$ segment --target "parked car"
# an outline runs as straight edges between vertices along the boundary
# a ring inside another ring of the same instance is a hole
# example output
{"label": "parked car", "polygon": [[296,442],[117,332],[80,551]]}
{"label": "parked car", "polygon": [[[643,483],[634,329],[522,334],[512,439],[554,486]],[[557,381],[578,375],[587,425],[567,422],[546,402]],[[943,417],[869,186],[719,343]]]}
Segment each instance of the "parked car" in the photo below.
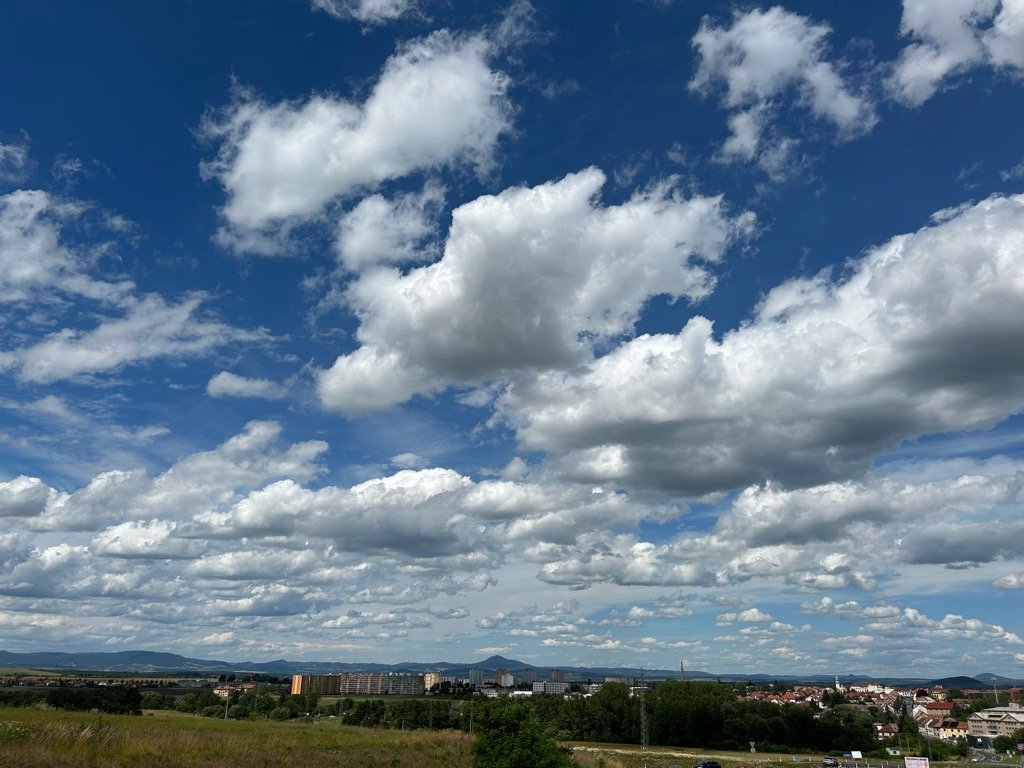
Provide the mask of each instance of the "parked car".
{"label": "parked car", "polygon": [[823,768],[836,768],[840,765],[839,760],[833,757],[825,757],[822,761]]}
{"label": "parked car", "polygon": [[693,768],[722,768],[721,764],[717,761],[713,760],[705,760],[694,764]]}

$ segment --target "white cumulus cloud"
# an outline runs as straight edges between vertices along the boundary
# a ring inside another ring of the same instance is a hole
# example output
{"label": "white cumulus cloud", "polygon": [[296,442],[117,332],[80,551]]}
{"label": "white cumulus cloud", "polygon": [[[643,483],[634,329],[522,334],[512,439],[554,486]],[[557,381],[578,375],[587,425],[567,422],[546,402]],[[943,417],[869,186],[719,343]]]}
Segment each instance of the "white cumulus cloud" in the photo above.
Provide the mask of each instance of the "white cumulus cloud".
{"label": "white cumulus cloud", "polygon": [[511,127],[511,109],[506,94],[510,80],[489,65],[495,45],[483,35],[457,35],[444,30],[402,46],[388,61],[368,97],[361,103],[330,95],[317,95],[303,102],[266,103],[248,93],[241,93],[231,104],[205,121],[205,134],[222,142],[215,159],[203,165],[204,174],[219,181],[229,197],[222,210],[225,224],[220,233],[220,242],[241,251],[266,252],[276,247],[275,235],[290,224],[318,215],[329,201],[373,189],[385,181],[439,168],[469,168],[483,171],[490,167],[497,142]]}
{"label": "white cumulus cloud", "polygon": [[731,135],[722,147],[721,155],[724,160],[757,161],[770,174],[781,175],[795,145],[792,137],[770,134],[769,126],[780,103],[791,101],[818,119],[829,123],[835,128],[840,139],[848,139],[870,131],[877,121],[873,105],[844,79],[841,65],[827,59],[826,39],[831,28],[777,6],[768,10],[755,9],[745,13],[735,12],[730,27],[718,26],[706,16],[691,42],[698,55],[698,68],[689,85],[690,89],[706,96],[721,90],[721,105],[730,111],[729,124]]}
{"label": "white cumulus cloud", "polygon": [[919,106],[932,97],[950,78],[964,73],[975,67],[987,65],[1019,76],[1024,72],[1024,0],[904,0],[900,32],[913,40],[901,52],[887,84],[895,97],[910,105]]}
{"label": "white cumulus cloud", "polygon": [[378,264],[399,263],[416,260],[432,255],[432,251],[421,249],[422,242],[436,232],[435,220],[444,201],[444,190],[436,184],[428,184],[419,194],[408,193],[389,200],[379,193],[365,198],[342,217],[338,226],[336,247],[340,261],[346,269],[354,272]]}
{"label": "white cumulus cloud", "polygon": [[319,394],[325,406],[352,413],[384,408],[453,383],[478,383],[513,371],[566,366],[586,360],[595,341],[629,333],[645,303],[655,295],[698,300],[710,291],[715,280],[704,264],[719,261],[730,242],[753,225],[751,214],[730,220],[719,197],[682,198],[670,180],[638,192],[621,205],[603,206],[597,198],[606,178],[596,167],[530,188],[512,188],[456,208],[441,260],[406,273],[382,268],[365,274],[348,288],[349,300],[361,321],[357,336],[361,346],[319,375]]}
{"label": "white cumulus cloud", "polygon": [[1024,245],[1024,196],[996,197],[938,216],[937,223],[874,248],[836,280],[827,274],[780,284],[763,298],[750,320],[718,337],[705,317],[692,318],[678,334],[641,335],[578,370],[544,372],[503,392],[497,405],[527,447],[560,455],[565,470],[582,479],[652,485],[700,494],[775,479],[788,486],[817,484],[863,474],[873,456],[906,438],[927,433],[984,428],[1024,408],[1024,262],[1017,257]]}

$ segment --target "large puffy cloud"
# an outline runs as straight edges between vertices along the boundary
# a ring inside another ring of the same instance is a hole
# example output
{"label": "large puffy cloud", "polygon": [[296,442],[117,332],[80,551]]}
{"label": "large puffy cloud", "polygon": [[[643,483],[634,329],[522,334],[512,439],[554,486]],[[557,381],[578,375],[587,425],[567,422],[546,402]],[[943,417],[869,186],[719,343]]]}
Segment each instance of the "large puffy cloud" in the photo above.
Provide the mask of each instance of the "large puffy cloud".
{"label": "large puffy cloud", "polygon": [[595,343],[629,332],[647,300],[656,295],[696,299],[708,294],[715,280],[699,259],[715,263],[735,236],[752,226],[752,215],[728,219],[719,197],[683,199],[668,181],[637,193],[620,205],[604,206],[597,199],[606,177],[597,168],[592,168],[531,188],[511,188],[497,195],[481,197],[456,209],[441,260],[406,273],[385,269],[369,272],[349,287],[349,301],[360,317],[359,350],[341,357],[319,377],[319,393],[325,406],[353,413],[391,406],[418,392],[430,392],[451,383],[476,383],[514,371],[571,365],[588,358]]}
{"label": "large puffy cloud", "polygon": [[965,72],[977,66],[988,65],[1020,76],[1024,71],[1024,0],[904,0],[900,32],[913,40],[901,53],[887,85],[898,99],[915,106],[924,103],[951,77]]}
{"label": "large puffy cloud", "polygon": [[938,216],[933,225],[871,250],[838,280],[825,275],[785,282],[764,297],[750,321],[716,339],[710,321],[696,316],[677,334],[644,335],[628,342],[580,370],[544,372],[505,390],[497,404],[526,447],[560,454],[563,468],[579,478],[656,486],[696,494],[776,479],[788,486],[817,484],[862,474],[874,456],[904,439],[927,433],[983,428],[1019,411],[1024,404],[1024,262],[1018,257],[1024,245],[1024,197],[996,197]]}
{"label": "large puffy cloud", "polygon": [[499,138],[510,129],[511,111],[506,95],[510,80],[490,66],[495,44],[483,35],[459,36],[443,30],[403,47],[389,59],[366,101],[358,103],[335,96],[317,95],[302,103],[267,104],[245,93],[218,114],[206,120],[205,134],[223,141],[216,158],[204,166],[204,174],[217,180],[227,192],[221,242],[242,251],[266,252],[275,246],[266,239],[284,226],[317,215],[330,200],[373,189],[385,181],[440,167],[488,169]]}
{"label": "large puffy cloud", "polygon": [[731,112],[729,120],[731,135],[722,147],[721,156],[727,160],[758,161],[762,168],[780,177],[795,145],[793,138],[767,134],[778,102],[792,93],[798,106],[808,110],[814,117],[833,124],[840,138],[849,138],[871,130],[877,120],[871,103],[844,82],[840,66],[826,59],[825,41],[831,30],[827,25],[815,24],[808,18],[775,7],[765,11],[758,9],[735,14],[729,27],[716,26],[707,16],[691,42],[699,57],[697,70],[689,85],[692,90],[707,96],[720,88],[722,105]]}

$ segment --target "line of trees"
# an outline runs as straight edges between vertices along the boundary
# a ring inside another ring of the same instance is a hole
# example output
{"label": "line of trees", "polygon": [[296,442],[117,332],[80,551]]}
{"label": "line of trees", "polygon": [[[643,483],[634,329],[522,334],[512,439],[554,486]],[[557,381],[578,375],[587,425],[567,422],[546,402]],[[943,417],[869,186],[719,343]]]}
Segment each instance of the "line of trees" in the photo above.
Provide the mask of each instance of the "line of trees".
{"label": "line of trees", "polygon": [[107,687],[71,688],[56,688],[44,692],[24,690],[0,691],[0,706],[11,707],[26,707],[43,705],[56,709],[75,711],[96,711],[104,713],[138,715],[142,715],[142,696],[138,689],[130,686],[105,686]]}
{"label": "line of trees", "polygon": [[[712,682],[669,680],[654,686],[645,694],[651,744],[726,749],[747,749],[751,740],[764,750],[833,752],[853,750],[869,751],[878,747],[871,715],[856,707],[843,704],[821,713],[806,706],[737,701],[732,688]],[[637,744],[640,740],[641,704],[624,683],[606,683],[591,697],[538,696],[518,702],[532,711],[538,720],[556,739]],[[319,714],[342,715],[344,723],[368,727],[456,729],[470,730],[474,707],[477,720],[496,705],[494,701],[474,702],[437,699],[391,699],[347,700],[316,710]]]}
{"label": "line of trees", "polygon": [[56,688],[45,693],[44,701],[47,706],[57,709],[77,711],[98,711],[104,713],[138,715],[142,715],[141,694],[137,688],[121,686],[111,686],[92,688]]}
{"label": "line of trees", "polygon": [[319,697],[315,695],[290,695],[287,691],[271,686],[261,686],[243,693],[235,692],[226,700],[207,690],[188,693],[177,697],[157,692],[147,692],[142,695],[142,706],[146,709],[168,709],[210,717],[227,717],[233,719],[265,719],[286,720],[313,714],[317,709]]}
{"label": "line of trees", "polygon": [[[840,705],[819,714],[807,706],[737,701],[731,688],[717,683],[694,681],[683,682],[670,680],[654,685],[645,695],[651,744],[746,750],[753,741],[766,751],[811,750],[824,752],[854,750],[868,751],[876,746],[874,726],[871,715],[855,707]],[[591,698],[571,699],[560,703],[559,712],[550,712],[559,719],[563,738],[615,742],[638,742],[640,734],[640,699],[631,695],[626,684],[607,683]],[[538,702],[547,708],[552,704]]]}
{"label": "line of trees", "polygon": [[[867,753],[883,750],[885,744],[876,740],[873,716],[858,705],[838,704],[823,712],[800,704],[779,705],[766,702],[737,701],[732,687],[712,682],[668,680],[651,687],[646,694],[650,744],[745,751],[753,740],[762,751],[836,753],[857,750]],[[536,719],[553,738],[562,741],[576,740],[612,743],[640,743],[641,702],[624,683],[606,683],[592,697],[539,696],[517,702],[533,711]],[[494,700],[470,702],[463,700],[393,698],[355,701],[347,699],[316,712],[343,716],[343,723],[367,727],[457,729],[468,731],[475,716],[478,723],[495,704]],[[912,731],[902,734],[902,748],[941,759],[966,753],[967,743],[949,745],[937,740],[928,741],[916,735],[916,723]]]}

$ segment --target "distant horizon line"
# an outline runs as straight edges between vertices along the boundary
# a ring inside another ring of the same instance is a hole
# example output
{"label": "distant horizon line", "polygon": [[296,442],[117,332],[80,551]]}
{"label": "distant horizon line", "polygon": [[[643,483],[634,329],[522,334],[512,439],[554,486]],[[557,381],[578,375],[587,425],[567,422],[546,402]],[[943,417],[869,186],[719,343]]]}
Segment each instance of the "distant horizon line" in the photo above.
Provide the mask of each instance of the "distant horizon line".
{"label": "distant horizon line", "polygon": [[[414,666],[427,668],[442,665],[453,667],[480,667],[497,659],[531,669],[599,670],[657,674],[677,680],[681,671],[667,668],[606,664],[531,663],[497,654],[473,662],[440,660],[426,661],[405,660],[396,662],[382,661],[343,661],[331,659],[289,659],[282,657],[262,661],[217,659],[188,656],[172,651],[157,651],[145,649],[131,649],[119,651],[55,651],[51,650],[31,651],[10,651],[0,648],[0,655],[29,657],[34,656],[119,656],[137,654],[148,654],[160,656],[173,656],[189,661],[209,664],[265,666],[280,662],[290,665],[341,665],[350,667],[364,665],[387,667]],[[1000,684],[990,678],[995,678],[1009,685],[1024,683],[1024,679],[989,671],[976,674],[910,675],[859,672],[855,673],[811,672],[710,672],[699,669],[686,669],[683,678],[693,675],[703,678],[720,678],[736,681],[744,678],[764,680],[769,678],[796,681],[807,679],[832,678],[847,681],[875,681],[896,680],[933,682],[958,678],[969,678],[987,687]],[[80,671],[107,671],[84,669]]]}

